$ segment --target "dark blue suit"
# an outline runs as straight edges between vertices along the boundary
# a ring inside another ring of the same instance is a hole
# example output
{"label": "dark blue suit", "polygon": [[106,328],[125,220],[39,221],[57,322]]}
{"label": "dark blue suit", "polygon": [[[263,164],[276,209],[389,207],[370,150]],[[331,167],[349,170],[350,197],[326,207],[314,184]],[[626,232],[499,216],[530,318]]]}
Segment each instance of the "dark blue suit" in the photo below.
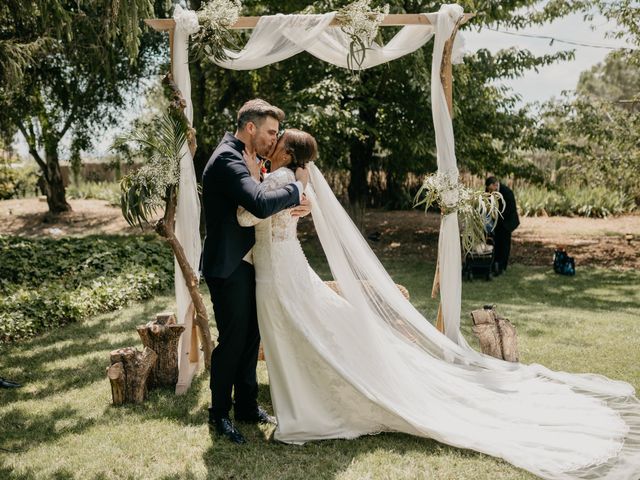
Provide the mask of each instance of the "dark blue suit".
{"label": "dark blue suit", "polygon": [[500,182],[499,191],[503,197],[503,201],[504,209],[501,216],[498,217],[495,229],[493,233],[494,239],[494,255],[496,267],[499,271],[505,271],[508,265],[511,247],[511,239],[512,233],[520,224],[515,197],[513,191],[505,185]]}
{"label": "dark blue suit", "polygon": [[300,195],[295,184],[288,185],[278,190],[266,192],[251,177],[242,155],[245,144],[227,132],[205,167],[203,175],[203,206],[206,223],[206,233],[201,262],[201,269],[210,290],[218,332],[218,344],[212,354],[211,371],[212,408],[211,418],[227,417],[232,406],[231,393],[235,389],[235,412],[245,416],[251,415],[257,409],[257,392],[256,367],[260,337],[257,322],[255,292],[255,274],[253,266],[241,260],[255,244],[255,232],[253,227],[241,227],[237,220],[237,209],[240,205],[258,218],[266,218],[282,210],[299,204]]}

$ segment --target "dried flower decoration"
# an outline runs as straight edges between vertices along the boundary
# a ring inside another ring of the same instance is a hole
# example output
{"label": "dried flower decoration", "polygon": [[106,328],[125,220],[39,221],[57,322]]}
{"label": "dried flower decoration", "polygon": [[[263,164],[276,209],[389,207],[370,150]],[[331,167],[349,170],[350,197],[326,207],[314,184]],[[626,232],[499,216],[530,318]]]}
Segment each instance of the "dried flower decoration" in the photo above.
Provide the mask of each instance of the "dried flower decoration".
{"label": "dried flower decoration", "polygon": [[347,57],[347,66],[352,71],[360,70],[364,62],[366,55],[366,51],[370,48],[378,33],[379,27],[389,11],[388,4],[381,8],[372,8],[370,4],[372,0],[356,0],[356,1],[344,7],[338,11],[336,17],[341,25],[341,30],[348,35],[351,40]]}

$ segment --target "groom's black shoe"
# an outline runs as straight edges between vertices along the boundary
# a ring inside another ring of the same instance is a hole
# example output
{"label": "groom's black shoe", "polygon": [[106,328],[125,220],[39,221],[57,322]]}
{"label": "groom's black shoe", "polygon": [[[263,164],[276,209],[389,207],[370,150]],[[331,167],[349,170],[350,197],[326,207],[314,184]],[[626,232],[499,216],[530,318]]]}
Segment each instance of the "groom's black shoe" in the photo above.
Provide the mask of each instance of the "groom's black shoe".
{"label": "groom's black shoe", "polygon": [[252,423],[270,424],[275,425],[277,424],[276,418],[268,414],[262,407],[258,406],[256,410],[248,414],[240,413],[237,412],[235,415],[235,420],[239,422]]}
{"label": "groom's black shoe", "polygon": [[0,377],[0,388],[18,388],[22,386],[18,383],[14,382]]}
{"label": "groom's black shoe", "polygon": [[232,442],[238,444],[245,444],[246,440],[239,430],[236,428],[228,417],[222,417],[222,418],[211,420],[209,420],[209,424],[215,427],[215,429],[218,435],[224,436]]}

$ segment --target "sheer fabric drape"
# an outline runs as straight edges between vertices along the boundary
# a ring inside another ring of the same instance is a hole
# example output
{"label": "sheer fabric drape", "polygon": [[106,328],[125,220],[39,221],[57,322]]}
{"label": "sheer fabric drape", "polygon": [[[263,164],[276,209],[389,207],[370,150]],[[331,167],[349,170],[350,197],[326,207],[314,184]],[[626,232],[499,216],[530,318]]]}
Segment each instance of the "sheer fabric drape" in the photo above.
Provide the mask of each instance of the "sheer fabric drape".
{"label": "sheer fabric drape", "polygon": [[[217,63],[221,67],[239,70],[256,69],[285,59],[305,51],[324,61],[346,68],[350,41],[348,36],[337,27],[329,27],[337,12],[331,12],[323,15],[278,15],[261,17],[245,47],[239,51],[227,51],[230,60]],[[427,15],[432,24],[404,26],[385,46],[374,42],[368,51],[361,69],[371,68],[413,52],[427,43],[438,29],[448,28],[462,15],[462,8],[457,5],[443,5],[439,13]],[[176,216],[176,235],[184,248],[192,268],[197,271],[201,247],[199,231],[199,213],[200,209],[191,154],[185,144],[183,150],[178,205]],[[188,35],[195,33],[198,27],[196,14],[177,5],[174,12],[175,22],[173,72],[174,78],[187,103],[186,114],[191,121],[192,115],[188,59]],[[441,265],[441,280],[443,292],[443,307],[447,331],[457,335],[456,310],[459,318],[460,284],[454,272],[444,274],[443,269],[455,263],[455,247],[451,242],[457,227],[457,218],[444,218],[440,246],[446,250]],[[181,339],[179,354],[179,377],[177,393],[185,392],[199,363],[189,362],[191,344],[193,307],[181,272],[176,262],[176,279],[175,284],[178,321],[185,324],[186,329]],[[453,60],[460,61],[463,45],[459,33],[454,44]],[[443,135],[451,133],[450,143],[453,139],[449,117],[442,117],[436,123],[436,131],[446,127],[448,121],[449,129]],[[434,122],[437,115],[443,116],[434,104]],[[445,158],[455,161],[455,155],[446,154]],[[439,81],[440,63],[434,75]]]}
{"label": "sheer fabric drape", "polygon": [[[201,240],[199,231],[200,215],[200,206],[192,155],[186,143],[181,148],[180,175],[175,225],[175,233],[194,272],[198,273],[201,250]],[[183,275],[177,261],[174,259],[175,279],[176,311],[178,322],[184,324],[185,330],[180,339],[178,360],[179,366],[179,374],[176,389],[177,394],[183,393],[189,388],[193,376],[202,362],[202,353],[197,353],[198,362],[190,361],[192,344],[194,307]],[[186,101],[185,114],[191,124],[193,119],[193,107],[191,99],[191,86],[188,65],[188,48],[189,34],[194,33],[193,23],[189,26],[189,13],[177,5],[174,14],[176,25],[174,36],[173,78]]]}

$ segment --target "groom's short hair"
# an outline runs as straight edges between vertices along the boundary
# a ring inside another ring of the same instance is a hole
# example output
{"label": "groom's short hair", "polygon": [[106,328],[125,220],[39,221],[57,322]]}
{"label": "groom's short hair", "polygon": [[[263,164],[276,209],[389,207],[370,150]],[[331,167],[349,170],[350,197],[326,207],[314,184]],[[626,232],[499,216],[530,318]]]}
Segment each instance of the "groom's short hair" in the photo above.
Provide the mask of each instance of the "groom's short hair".
{"label": "groom's short hair", "polygon": [[237,116],[237,130],[243,130],[250,121],[258,127],[266,117],[271,117],[281,122],[285,119],[285,114],[281,109],[270,104],[264,100],[258,98],[247,101],[240,109]]}

